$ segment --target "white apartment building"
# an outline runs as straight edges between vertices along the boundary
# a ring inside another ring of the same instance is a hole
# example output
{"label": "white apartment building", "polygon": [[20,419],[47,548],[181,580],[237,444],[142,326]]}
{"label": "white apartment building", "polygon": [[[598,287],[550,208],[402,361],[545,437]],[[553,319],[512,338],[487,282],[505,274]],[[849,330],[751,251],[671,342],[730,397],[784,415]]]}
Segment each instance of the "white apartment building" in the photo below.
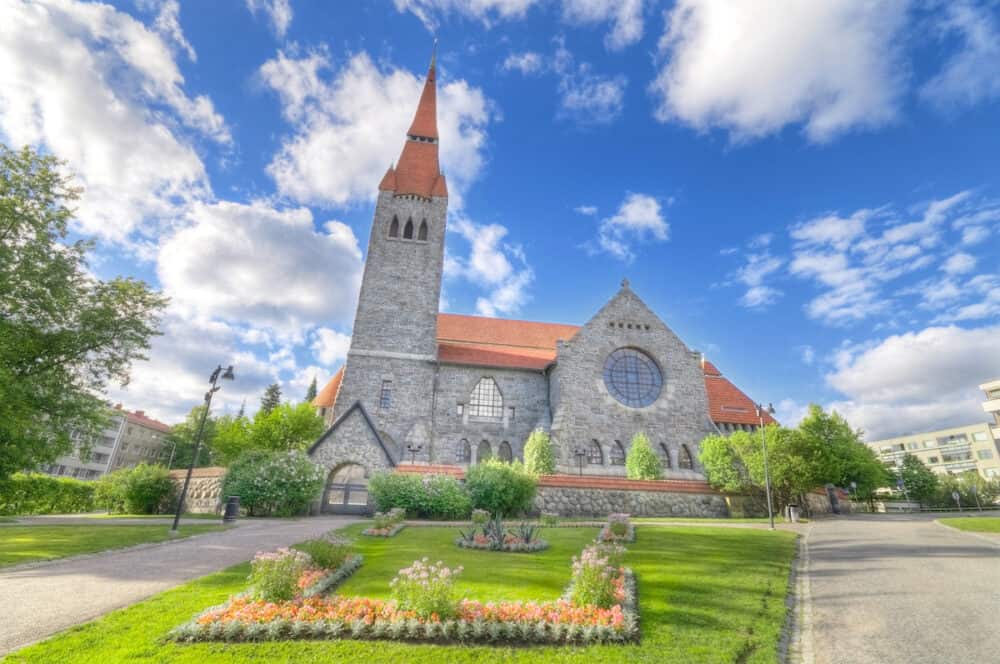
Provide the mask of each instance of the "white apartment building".
{"label": "white apartment building", "polygon": [[994,439],[1000,441],[1000,378],[979,385],[979,389],[983,390],[987,399],[983,404],[984,411],[990,415],[993,421],[991,427]]}
{"label": "white apartment building", "polygon": [[971,425],[908,435],[866,443],[888,464],[898,465],[905,454],[909,453],[917,457],[932,470],[941,474],[957,474],[974,470],[987,479],[1000,479],[1000,452],[990,424],[981,423]]}

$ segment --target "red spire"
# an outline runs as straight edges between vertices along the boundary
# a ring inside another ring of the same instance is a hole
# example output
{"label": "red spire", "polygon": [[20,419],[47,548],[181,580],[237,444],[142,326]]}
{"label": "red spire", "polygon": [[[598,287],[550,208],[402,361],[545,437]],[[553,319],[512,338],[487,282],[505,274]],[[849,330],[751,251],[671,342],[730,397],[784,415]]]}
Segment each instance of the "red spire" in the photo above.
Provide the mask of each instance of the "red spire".
{"label": "red spire", "polygon": [[395,169],[395,177],[391,178],[388,173],[380,186],[380,190],[394,190],[397,195],[414,194],[427,198],[434,196],[448,195],[440,170],[438,154],[438,136],[436,120],[436,51],[431,62],[424,86],[413,121],[407,134],[407,138]]}

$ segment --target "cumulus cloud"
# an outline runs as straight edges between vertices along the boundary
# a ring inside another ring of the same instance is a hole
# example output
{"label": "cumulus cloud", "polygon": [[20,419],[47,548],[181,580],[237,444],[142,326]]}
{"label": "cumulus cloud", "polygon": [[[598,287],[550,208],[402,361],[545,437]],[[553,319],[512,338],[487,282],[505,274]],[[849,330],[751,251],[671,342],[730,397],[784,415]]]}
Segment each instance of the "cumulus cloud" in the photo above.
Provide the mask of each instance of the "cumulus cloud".
{"label": "cumulus cloud", "polygon": [[560,101],[560,115],[577,121],[583,124],[606,124],[612,122],[622,113],[624,106],[624,94],[628,79],[623,75],[610,76],[594,72],[589,62],[577,62],[562,40],[558,40],[552,67],[558,78],[557,88]]}
{"label": "cumulus cloud", "polygon": [[265,14],[273,31],[278,38],[284,38],[291,23],[293,16],[293,11],[290,4],[290,0],[246,0],[246,5],[249,11],[256,16],[259,11]]}
{"label": "cumulus cloud", "polygon": [[600,221],[597,238],[585,245],[589,251],[594,253],[603,251],[622,261],[631,262],[634,258],[635,245],[647,241],[666,241],[669,237],[669,224],[664,216],[660,202],[654,197],[646,194],[629,192],[615,214]]}
{"label": "cumulus cloud", "polygon": [[[279,94],[283,115],[293,128],[293,134],[283,139],[281,148],[268,167],[280,193],[298,202],[319,205],[342,205],[371,199],[377,194],[376,186],[387,168],[399,155],[425,79],[404,69],[380,69],[365,52],[355,55],[331,77],[325,75],[334,69],[324,51],[296,58],[282,52],[259,69],[262,82]],[[448,178],[452,209],[461,206],[462,193],[478,175],[485,160],[486,127],[491,118],[490,104],[480,89],[460,80],[444,83],[439,72],[438,93],[438,121],[441,145],[442,168]]]}
{"label": "cumulus cloud", "polygon": [[207,96],[188,96],[171,45],[177,44],[193,58],[193,51],[180,32],[173,3],[166,3],[155,30],[106,4],[87,4],[61,0],[33,3],[14,0],[0,4],[0,134],[10,143],[41,145],[67,161],[84,190],[76,219],[82,232],[125,243],[134,231],[156,232],[158,220],[173,218],[189,202],[207,199],[212,194],[205,169],[192,143],[190,132],[224,146],[231,142],[229,129]]}
{"label": "cumulus cloud", "polygon": [[943,6],[944,18],[935,25],[941,39],[958,38],[963,46],[952,54],[941,70],[921,87],[920,92],[923,99],[942,109],[970,106],[980,102],[1000,97],[1000,27],[998,23],[995,3],[989,2],[979,4],[965,0],[951,0]]}
{"label": "cumulus cloud", "polygon": [[608,22],[612,23],[612,29],[605,37],[605,46],[610,50],[620,50],[636,42],[642,38],[644,26],[643,17],[643,0],[563,0],[562,11],[564,19],[571,24],[591,24]]}
{"label": "cumulus cloud", "polygon": [[967,273],[974,269],[977,261],[975,257],[967,253],[959,252],[948,257],[941,266],[941,269],[948,274],[953,275],[957,275]]}
{"label": "cumulus cloud", "polygon": [[533,52],[521,52],[519,53],[511,53],[506,57],[501,66],[504,71],[517,71],[524,75],[529,75],[539,73],[546,67],[543,58],[539,53]]}
{"label": "cumulus cloud", "polygon": [[666,30],[658,45],[664,63],[650,88],[657,102],[654,116],[662,122],[677,120],[701,130],[717,127],[729,131],[736,140],[752,139],[773,133],[790,124],[801,124],[810,140],[822,143],[849,129],[878,127],[896,119],[905,81],[897,50],[907,14],[906,2],[862,3],[851,0],[828,0],[824,2],[789,2],[785,0],[761,0],[743,3],[726,0],[680,0],[666,15]]}
{"label": "cumulus cloud", "polygon": [[504,241],[509,229],[499,224],[478,224],[460,214],[450,221],[448,229],[456,233],[470,244],[469,257],[462,257],[450,254],[446,257],[445,276],[450,279],[465,279],[487,293],[477,298],[476,311],[483,316],[510,315],[516,313],[529,299],[528,289],[535,277],[521,246]]}
{"label": "cumulus cloud", "polygon": [[835,358],[834,369],[826,375],[826,382],[846,397],[831,404],[854,425],[864,429],[869,440],[984,421],[985,416],[981,408],[982,396],[977,385],[1000,374],[1000,355],[996,351],[1000,330],[997,326],[969,329],[950,326],[928,328],[842,349]]}
{"label": "cumulus cloud", "polygon": [[747,288],[740,301],[743,306],[749,308],[762,308],[774,303],[783,293],[779,290],[764,283],[765,279],[779,270],[784,264],[784,260],[771,254],[766,251],[747,254],[745,263],[737,272],[737,277]]}
{"label": "cumulus cloud", "polygon": [[317,361],[324,366],[330,367],[345,359],[350,348],[351,336],[326,327],[320,327],[315,331],[311,348]]}
{"label": "cumulus cloud", "polygon": [[589,205],[580,205],[573,209],[580,214],[586,216],[593,216],[597,214],[598,210],[597,206]]}
{"label": "cumulus cloud", "polygon": [[454,13],[477,20],[488,26],[500,19],[516,19],[524,17],[528,9],[538,1],[536,0],[459,0],[393,0],[397,11],[403,12],[408,11],[417,17],[433,33],[439,25],[439,16]]}
{"label": "cumulus cloud", "polygon": [[198,317],[237,320],[274,331],[284,338],[301,340],[306,329],[323,322],[349,323],[353,315],[361,274],[361,254],[356,238],[349,227],[337,221],[328,221],[320,232],[315,230],[311,213],[304,208],[279,211],[263,203],[243,204],[222,202],[195,206],[189,214],[190,225],[163,241],[158,258],[158,276],[164,290],[178,311],[190,318]]}

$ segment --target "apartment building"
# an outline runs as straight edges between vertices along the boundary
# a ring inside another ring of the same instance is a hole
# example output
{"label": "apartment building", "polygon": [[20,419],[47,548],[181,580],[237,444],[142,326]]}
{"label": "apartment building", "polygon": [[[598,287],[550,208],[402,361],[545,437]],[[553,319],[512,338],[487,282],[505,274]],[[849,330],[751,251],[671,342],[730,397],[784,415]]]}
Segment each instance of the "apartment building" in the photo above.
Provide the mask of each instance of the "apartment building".
{"label": "apartment building", "polygon": [[987,400],[983,404],[984,411],[990,416],[993,421],[991,425],[992,435],[995,440],[1000,441],[1000,378],[982,384],[978,387],[983,391]]}
{"label": "apartment building", "polygon": [[964,426],[903,436],[866,443],[888,464],[897,465],[907,453],[914,455],[935,472],[942,474],[957,474],[974,470],[987,479],[1000,479],[1000,451],[993,431],[1000,428],[987,422]]}

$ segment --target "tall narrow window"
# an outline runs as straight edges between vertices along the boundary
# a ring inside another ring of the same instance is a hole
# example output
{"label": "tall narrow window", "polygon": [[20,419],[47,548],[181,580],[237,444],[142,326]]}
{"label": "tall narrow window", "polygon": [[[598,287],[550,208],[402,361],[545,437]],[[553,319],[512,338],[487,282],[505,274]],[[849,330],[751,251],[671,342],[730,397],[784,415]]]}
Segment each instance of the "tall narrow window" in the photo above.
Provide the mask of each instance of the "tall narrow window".
{"label": "tall narrow window", "polygon": [[394,237],[394,238],[399,236],[399,222],[398,217],[394,216],[391,222],[389,229],[389,237]]}
{"label": "tall narrow window", "polygon": [[404,228],[403,237],[405,239],[413,239],[414,229],[412,219],[408,219],[408,220]]}
{"label": "tall narrow window", "polygon": [[467,439],[462,439],[459,443],[457,454],[457,461],[460,463],[469,463],[471,460],[471,447]]}
{"label": "tall narrow window", "polygon": [[417,239],[421,241],[426,241],[428,237],[428,228],[426,220],[423,220],[419,228],[418,235]]}
{"label": "tall narrow window", "polygon": [[497,455],[500,460],[506,462],[512,462],[512,450],[510,444],[506,441],[502,441],[498,447],[498,451]]}
{"label": "tall narrow window", "polygon": [[669,449],[665,443],[661,443],[660,446],[662,463],[664,469],[669,469],[672,467],[670,458]]}
{"label": "tall narrow window", "polygon": [[503,399],[499,389],[493,378],[489,377],[484,377],[477,383],[470,396],[468,407],[470,416],[475,417],[499,419],[503,416]]}
{"label": "tall narrow window", "polygon": [[486,440],[482,440],[479,444],[477,450],[477,462],[481,462],[486,460],[492,457],[492,449],[490,443]]}
{"label": "tall narrow window", "polygon": [[587,461],[589,465],[603,465],[603,454],[600,445],[596,440],[592,440],[588,448]]}
{"label": "tall narrow window", "polygon": [[625,465],[626,455],[623,447],[620,441],[616,440],[612,446],[609,457],[610,463],[612,465]]}
{"label": "tall narrow window", "polygon": [[681,469],[693,470],[694,466],[693,459],[689,449],[686,444],[682,444],[679,450],[678,461],[678,467]]}
{"label": "tall narrow window", "polygon": [[391,405],[392,395],[392,382],[389,380],[382,380],[381,389],[379,399],[379,409],[389,409]]}

